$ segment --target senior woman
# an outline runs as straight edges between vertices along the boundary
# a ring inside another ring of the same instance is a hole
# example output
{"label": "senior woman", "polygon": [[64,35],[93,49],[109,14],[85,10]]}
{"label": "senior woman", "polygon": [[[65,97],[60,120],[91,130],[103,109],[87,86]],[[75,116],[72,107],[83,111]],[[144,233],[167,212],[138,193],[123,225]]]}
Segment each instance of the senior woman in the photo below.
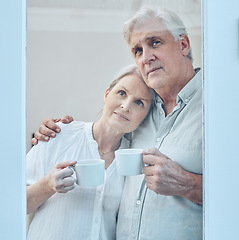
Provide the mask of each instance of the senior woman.
{"label": "senior woman", "polygon": [[[78,239],[111,240],[115,239],[116,221],[124,182],[124,178],[117,174],[114,158],[114,152],[119,148],[125,148],[129,147],[129,141],[123,136],[127,133],[130,133],[138,127],[146,117],[152,107],[154,96],[154,92],[146,86],[136,66],[128,66],[120,72],[119,76],[114,80],[106,91],[104,97],[104,106],[102,116],[99,121],[92,123],[88,123],[76,121],[66,125],[59,123],[61,128],[61,132],[57,138],[53,138],[48,142],[41,142],[36,146],[33,147],[27,155],[27,212],[29,214],[34,212],[34,216],[29,228],[28,235],[29,240],[37,239],[42,240],[61,240]],[[84,188],[77,185],[72,177],[73,171],[67,167],[76,163],[74,160],[80,161],[84,159],[91,159],[94,158],[100,158],[105,160],[106,176],[105,185],[91,188]]]}

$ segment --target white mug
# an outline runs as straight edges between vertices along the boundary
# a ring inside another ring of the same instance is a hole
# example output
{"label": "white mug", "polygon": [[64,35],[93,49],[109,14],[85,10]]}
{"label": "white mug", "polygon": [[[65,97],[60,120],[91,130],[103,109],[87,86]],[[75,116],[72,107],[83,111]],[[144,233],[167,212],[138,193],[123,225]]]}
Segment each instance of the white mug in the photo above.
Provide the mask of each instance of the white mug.
{"label": "white mug", "polygon": [[105,172],[105,161],[101,159],[90,159],[86,160],[79,160],[75,165],[71,167],[75,172],[76,176],[76,184],[83,187],[94,187],[99,185],[104,184]]}
{"label": "white mug", "polygon": [[143,173],[143,169],[144,165],[143,160],[143,155],[142,153],[143,149],[120,149],[115,152],[115,157],[117,170],[118,174],[126,176],[131,176],[138,175]]}

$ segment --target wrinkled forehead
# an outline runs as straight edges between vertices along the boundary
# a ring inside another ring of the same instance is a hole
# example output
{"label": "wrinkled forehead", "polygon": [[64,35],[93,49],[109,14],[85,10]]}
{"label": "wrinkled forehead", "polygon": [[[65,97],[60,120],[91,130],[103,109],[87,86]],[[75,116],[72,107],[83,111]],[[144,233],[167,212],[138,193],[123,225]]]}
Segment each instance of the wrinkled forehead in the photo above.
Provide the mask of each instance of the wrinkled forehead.
{"label": "wrinkled forehead", "polygon": [[151,19],[147,19],[142,22],[136,22],[131,31],[131,33],[129,41],[130,45],[134,42],[136,41],[136,43],[134,43],[134,45],[137,44],[137,41],[141,41],[148,37],[149,36],[157,34],[158,35],[166,33],[164,32],[169,32],[166,26],[160,19],[152,18]]}
{"label": "wrinkled forehead", "polygon": [[161,20],[157,19],[148,19],[143,22],[137,22],[132,29],[129,41],[130,46],[133,47],[145,41],[149,38],[154,37],[160,37],[166,34],[170,34],[166,26]]}

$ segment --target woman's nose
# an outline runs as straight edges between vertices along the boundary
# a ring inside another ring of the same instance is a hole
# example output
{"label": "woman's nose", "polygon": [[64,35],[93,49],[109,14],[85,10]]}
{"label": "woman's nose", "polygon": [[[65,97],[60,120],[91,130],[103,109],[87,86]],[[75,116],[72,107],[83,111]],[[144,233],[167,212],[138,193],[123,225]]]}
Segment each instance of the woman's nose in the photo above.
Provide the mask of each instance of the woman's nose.
{"label": "woman's nose", "polygon": [[129,112],[131,109],[131,102],[129,101],[125,101],[121,104],[121,108],[125,111]]}

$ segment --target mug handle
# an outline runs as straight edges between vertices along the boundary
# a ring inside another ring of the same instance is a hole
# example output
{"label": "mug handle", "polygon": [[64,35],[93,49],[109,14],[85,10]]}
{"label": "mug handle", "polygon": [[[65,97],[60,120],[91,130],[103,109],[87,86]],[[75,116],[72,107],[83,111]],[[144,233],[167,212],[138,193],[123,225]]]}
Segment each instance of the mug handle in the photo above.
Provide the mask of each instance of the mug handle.
{"label": "mug handle", "polygon": [[[71,165],[73,166],[68,166],[68,168],[72,169],[76,175],[75,166],[76,165]],[[71,176],[75,181],[76,184],[77,180],[73,175]]]}

